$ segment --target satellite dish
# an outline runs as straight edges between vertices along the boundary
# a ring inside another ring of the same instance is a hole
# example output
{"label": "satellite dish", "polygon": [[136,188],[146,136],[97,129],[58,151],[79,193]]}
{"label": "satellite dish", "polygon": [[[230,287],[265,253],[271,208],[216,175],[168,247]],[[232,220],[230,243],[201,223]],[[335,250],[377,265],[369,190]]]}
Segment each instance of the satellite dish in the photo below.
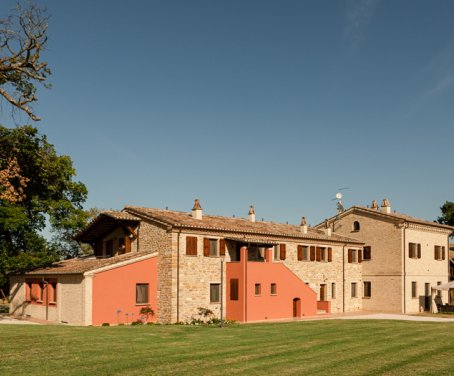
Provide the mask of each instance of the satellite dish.
{"label": "satellite dish", "polygon": [[338,192],[337,194],[336,192],[336,197],[338,200],[342,199],[343,196],[342,193]]}

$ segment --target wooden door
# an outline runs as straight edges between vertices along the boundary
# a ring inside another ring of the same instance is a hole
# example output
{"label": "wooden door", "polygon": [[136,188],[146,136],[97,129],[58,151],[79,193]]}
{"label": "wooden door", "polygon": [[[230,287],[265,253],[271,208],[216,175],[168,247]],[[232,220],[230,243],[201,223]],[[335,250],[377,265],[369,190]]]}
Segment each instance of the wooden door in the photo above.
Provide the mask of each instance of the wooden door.
{"label": "wooden door", "polygon": [[325,301],[326,299],[326,284],[321,284],[320,287],[320,301]]}

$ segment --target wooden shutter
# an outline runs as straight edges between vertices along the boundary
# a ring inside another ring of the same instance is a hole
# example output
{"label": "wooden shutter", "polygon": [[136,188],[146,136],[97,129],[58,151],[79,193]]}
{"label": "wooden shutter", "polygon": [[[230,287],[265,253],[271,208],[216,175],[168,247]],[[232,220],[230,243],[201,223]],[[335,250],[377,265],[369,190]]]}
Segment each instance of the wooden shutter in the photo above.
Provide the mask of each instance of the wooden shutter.
{"label": "wooden shutter", "polygon": [[286,258],[286,245],[284,244],[280,244],[280,260],[285,260]]}
{"label": "wooden shutter", "polygon": [[438,246],[435,245],[434,248],[434,259],[437,260],[439,256],[438,255]]}
{"label": "wooden shutter", "polygon": [[409,243],[409,258],[413,258],[414,256],[414,243]]}
{"label": "wooden shutter", "polygon": [[219,253],[220,251],[220,256],[225,256],[226,247],[225,240],[226,239],[220,239],[219,245],[220,247]]}
{"label": "wooden shutter", "polygon": [[362,251],[360,250],[357,251],[358,255],[358,263],[361,263],[362,261]]}
{"label": "wooden shutter", "polygon": [[442,249],[442,260],[445,260],[445,246],[443,246]]}
{"label": "wooden shutter", "polygon": [[332,248],[330,247],[328,247],[328,262],[332,262]]}
{"label": "wooden shutter", "polygon": [[311,261],[315,261],[315,246],[310,246],[310,259]]}
{"label": "wooden shutter", "polygon": [[370,260],[371,258],[371,246],[365,246],[363,250],[363,260]]}
{"label": "wooden shutter", "polygon": [[300,261],[304,260],[303,259],[303,247],[302,245],[298,245],[297,248],[297,259]]}
{"label": "wooden shutter", "polygon": [[203,253],[205,257],[207,257],[209,256],[210,248],[210,242],[209,238],[204,238],[203,249]]}
{"label": "wooden shutter", "polygon": [[348,263],[352,263],[352,254],[353,250],[352,249],[348,249]]}
{"label": "wooden shutter", "polygon": [[316,247],[316,261],[321,261],[321,249],[320,247]]}
{"label": "wooden shutter", "polygon": [[125,253],[127,253],[131,252],[131,238],[129,236],[125,236]]}
{"label": "wooden shutter", "polygon": [[238,279],[230,279],[230,300],[238,300]]}
{"label": "wooden shutter", "polygon": [[418,243],[417,246],[417,253],[418,251],[417,257],[418,259],[421,258],[421,244]]}
{"label": "wooden shutter", "polygon": [[197,255],[197,237],[193,237],[190,236],[186,237],[186,255]]}

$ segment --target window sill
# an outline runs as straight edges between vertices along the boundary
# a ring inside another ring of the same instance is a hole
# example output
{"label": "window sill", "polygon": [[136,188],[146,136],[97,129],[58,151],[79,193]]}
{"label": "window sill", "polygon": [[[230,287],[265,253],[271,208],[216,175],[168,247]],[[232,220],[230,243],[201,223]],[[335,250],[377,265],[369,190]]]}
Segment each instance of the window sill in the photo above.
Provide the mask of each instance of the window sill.
{"label": "window sill", "polygon": [[270,296],[277,296],[279,294],[270,294]]}
{"label": "window sill", "polygon": [[134,305],[139,306],[147,306],[151,303],[137,303]]}
{"label": "window sill", "polygon": [[215,305],[222,303],[219,301],[217,302],[210,302],[210,304],[217,304]]}
{"label": "window sill", "polygon": [[363,299],[371,299],[371,297],[369,296],[364,296]]}
{"label": "window sill", "polygon": [[49,302],[49,305],[52,305],[54,306],[58,303],[54,302]]}

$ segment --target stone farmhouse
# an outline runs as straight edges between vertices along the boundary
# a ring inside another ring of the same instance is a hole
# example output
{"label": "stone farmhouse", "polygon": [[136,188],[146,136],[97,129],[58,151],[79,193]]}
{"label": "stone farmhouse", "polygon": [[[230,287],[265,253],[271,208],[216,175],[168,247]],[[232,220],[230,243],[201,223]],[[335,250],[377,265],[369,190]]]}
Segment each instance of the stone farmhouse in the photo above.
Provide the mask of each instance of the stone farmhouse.
{"label": "stone farmhouse", "polygon": [[[362,255],[362,306],[363,310],[371,311],[413,313],[430,309],[431,305],[432,286],[443,284],[449,282],[449,236],[453,231],[453,227],[415,218],[392,211],[388,200],[384,199],[379,209],[377,201],[373,201],[371,207],[354,206],[344,211],[314,227],[319,229],[329,227],[334,233],[355,238],[365,244]],[[439,291],[437,298],[446,303],[448,299],[448,291]],[[349,258],[361,257],[352,253]]]}
{"label": "stone farmhouse", "polygon": [[334,313],[373,310],[400,312],[413,312],[425,307],[424,293],[428,283],[448,282],[448,265],[444,247],[453,228],[392,213],[385,205],[382,209],[354,207],[313,228],[309,227],[303,217],[300,226],[256,220],[254,208],[250,207],[247,219],[205,215],[197,199],[191,212],[184,212],[129,206],[120,211],[104,211],[75,237],[79,242],[90,244],[95,252],[93,256],[61,261],[49,267],[10,277],[11,313],[54,322],[82,325],[121,324],[145,318],[140,313],[142,307],[152,307],[154,315],[145,319],[162,323],[185,322],[197,316],[199,307],[210,309],[219,318],[247,322],[299,318]]}

